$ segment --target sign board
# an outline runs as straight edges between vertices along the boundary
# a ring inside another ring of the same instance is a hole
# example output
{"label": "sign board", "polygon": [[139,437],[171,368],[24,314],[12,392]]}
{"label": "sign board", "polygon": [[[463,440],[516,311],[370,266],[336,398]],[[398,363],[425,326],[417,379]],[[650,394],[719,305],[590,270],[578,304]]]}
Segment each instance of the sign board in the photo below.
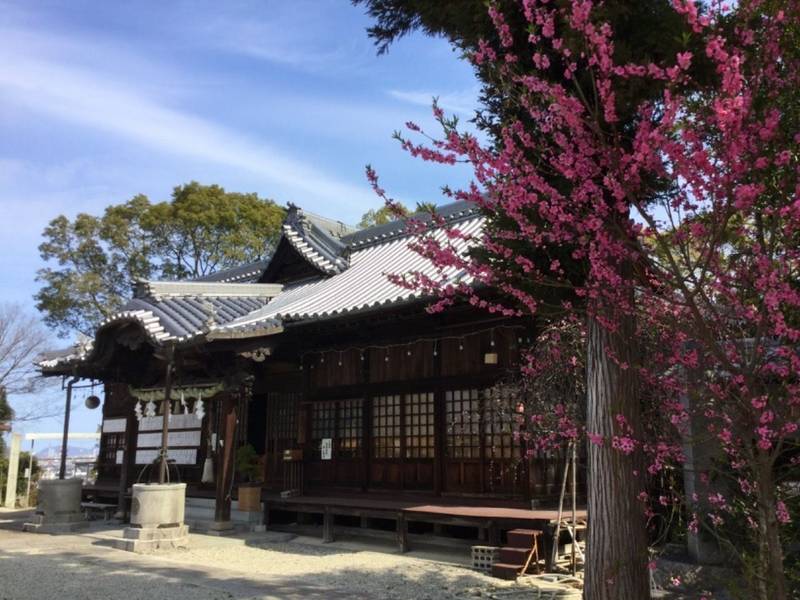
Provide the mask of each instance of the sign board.
{"label": "sign board", "polygon": [[[181,414],[171,414],[169,417],[169,429],[183,429],[200,428],[202,421],[193,413],[183,413]],[[161,431],[163,424],[163,416],[157,415],[152,417],[143,417],[139,423],[139,431]]]}
{"label": "sign board", "polygon": [[104,419],[102,426],[102,433],[121,433],[126,431],[127,419],[123,418],[118,418],[116,419]]}
{"label": "sign board", "polygon": [[[168,432],[168,447],[199,447],[201,439],[201,434],[200,430],[191,430],[189,431],[172,431]],[[162,435],[159,431],[159,433],[142,433],[138,434],[137,443],[137,448],[160,447],[161,443]]]}
{"label": "sign board", "polygon": [[[192,465],[196,463],[197,449],[174,449],[170,448],[168,451],[168,459],[174,459],[177,465]],[[136,450],[136,465],[151,464],[159,455],[159,450]]]}
{"label": "sign board", "polygon": [[332,438],[323,438],[320,445],[321,457],[322,460],[331,460],[332,456]]}

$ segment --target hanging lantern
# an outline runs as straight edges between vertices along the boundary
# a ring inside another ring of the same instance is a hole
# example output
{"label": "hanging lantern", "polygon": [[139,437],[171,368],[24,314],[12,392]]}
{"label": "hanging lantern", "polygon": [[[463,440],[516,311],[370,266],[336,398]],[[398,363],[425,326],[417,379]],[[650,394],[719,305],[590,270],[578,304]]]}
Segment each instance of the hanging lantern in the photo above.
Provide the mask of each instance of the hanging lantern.
{"label": "hanging lantern", "polygon": [[95,395],[89,395],[85,400],[85,406],[89,409],[95,409],[100,406],[101,402],[100,398]]}

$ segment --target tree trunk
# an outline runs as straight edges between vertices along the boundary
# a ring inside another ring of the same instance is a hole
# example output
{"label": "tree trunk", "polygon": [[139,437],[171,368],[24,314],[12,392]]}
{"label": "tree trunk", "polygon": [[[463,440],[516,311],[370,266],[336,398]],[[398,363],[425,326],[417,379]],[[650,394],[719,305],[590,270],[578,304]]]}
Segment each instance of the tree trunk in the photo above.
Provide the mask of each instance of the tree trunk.
{"label": "tree trunk", "polygon": [[757,464],[758,508],[759,515],[758,522],[759,574],[758,572],[759,583],[758,588],[759,600],[784,600],[788,599],[783,563],[783,552],[779,534],[780,528],[777,518],[777,498],[775,492],[776,485],[773,475],[772,465],[765,454],[760,452],[756,460]]}
{"label": "tree trunk", "polygon": [[[640,449],[628,455],[611,447],[612,436],[626,433],[617,425],[616,416],[622,414],[633,429],[633,437],[641,441],[641,413],[638,392],[635,353],[635,320],[630,315],[616,314],[619,329],[612,333],[591,317],[588,324],[587,357],[587,432],[603,435],[603,445],[588,443],[588,529],[584,596],[585,600],[646,600],[650,598],[646,526],[643,507],[637,496],[644,488],[642,475],[636,457]],[[608,350],[630,367],[622,369],[609,354]]]}

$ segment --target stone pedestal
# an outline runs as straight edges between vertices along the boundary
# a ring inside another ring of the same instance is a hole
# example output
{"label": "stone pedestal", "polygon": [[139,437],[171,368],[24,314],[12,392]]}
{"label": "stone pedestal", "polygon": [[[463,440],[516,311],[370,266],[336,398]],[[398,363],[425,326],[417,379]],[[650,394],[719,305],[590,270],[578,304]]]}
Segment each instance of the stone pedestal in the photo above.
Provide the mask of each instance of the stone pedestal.
{"label": "stone pedestal", "polygon": [[88,527],[86,520],[81,511],[82,478],[71,478],[60,480],[41,480],[38,485],[38,507],[33,522],[23,524],[24,531],[43,533],[66,533],[76,531]]}
{"label": "stone pedestal", "polygon": [[143,553],[179,548],[188,546],[188,526],[184,525],[185,496],[186,484],[135,484],[133,487],[130,526],[124,530],[123,539],[117,540],[117,547],[124,550]]}
{"label": "stone pedestal", "polygon": [[236,533],[236,529],[231,521],[215,521],[209,524],[207,534],[210,535],[220,536],[233,534]]}
{"label": "stone pedestal", "polygon": [[116,540],[116,547],[123,550],[140,553],[150,553],[162,550],[168,550],[188,547],[188,526],[180,524],[180,526],[160,528],[153,527],[145,528],[137,528],[129,527],[124,530],[123,538]]}

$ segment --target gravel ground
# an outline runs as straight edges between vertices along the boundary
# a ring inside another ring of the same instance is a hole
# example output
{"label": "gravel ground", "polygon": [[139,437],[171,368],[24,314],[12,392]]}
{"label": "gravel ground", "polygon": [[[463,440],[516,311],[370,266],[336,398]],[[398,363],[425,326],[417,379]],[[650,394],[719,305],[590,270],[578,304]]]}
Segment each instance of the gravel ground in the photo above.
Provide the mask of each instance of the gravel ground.
{"label": "gravel ground", "polygon": [[393,552],[391,543],[378,541],[343,541],[324,545],[317,538],[291,536],[272,532],[224,537],[191,534],[190,549],[146,556],[129,553],[111,547],[114,537],[121,537],[121,530],[95,526],[80,535],[48,535],[23,533],[20,528],[26,513],[0,511],[0,600],[36,600],[54,598],[61,600],[91,600],[100,599],[151,600],[284,599],[325,600],[365,598],[431,600],[485,598],[504,584],[459,565],[443,562],[444,555],[419,551],[404,555]]}

